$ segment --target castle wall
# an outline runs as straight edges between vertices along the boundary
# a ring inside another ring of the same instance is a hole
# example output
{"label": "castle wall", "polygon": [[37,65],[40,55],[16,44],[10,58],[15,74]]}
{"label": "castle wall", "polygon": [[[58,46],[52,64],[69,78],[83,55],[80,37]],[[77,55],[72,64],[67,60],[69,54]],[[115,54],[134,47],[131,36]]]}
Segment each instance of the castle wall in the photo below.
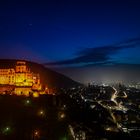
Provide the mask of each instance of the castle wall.
{"label": "castle wall", "polygon": [[15,68],[5,69],[0,69],[0,84],[3,85],[13,85],[18,86],[37,87],[35,88],[40,90],[40,78],[39,74],[36,74],[32,72],[29,71],[31,70],[27,67],[26,62],[22,61],[17,61]]}

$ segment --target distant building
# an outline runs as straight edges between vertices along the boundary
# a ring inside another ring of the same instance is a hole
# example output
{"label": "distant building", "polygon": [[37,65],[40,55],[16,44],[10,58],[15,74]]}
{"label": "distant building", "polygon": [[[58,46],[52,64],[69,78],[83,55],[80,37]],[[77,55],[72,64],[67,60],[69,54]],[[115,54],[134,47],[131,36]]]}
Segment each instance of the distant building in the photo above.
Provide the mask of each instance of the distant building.
{"label": "distant building", "polygon": [[6,85],[16,86],[15,87],[15,92],[22,93],[26,92],[26,94],[32,90],[41,90],[40,75],[36,73],[31,72],[29,68],[27,66],[25,61],[17,61],[15,68],[4,69],[0,69],[0,84],[1,86]]}
{"label": "distant building", "polygon": [[136,86],[137,89],[140,89],[140,83],[137,83]]}

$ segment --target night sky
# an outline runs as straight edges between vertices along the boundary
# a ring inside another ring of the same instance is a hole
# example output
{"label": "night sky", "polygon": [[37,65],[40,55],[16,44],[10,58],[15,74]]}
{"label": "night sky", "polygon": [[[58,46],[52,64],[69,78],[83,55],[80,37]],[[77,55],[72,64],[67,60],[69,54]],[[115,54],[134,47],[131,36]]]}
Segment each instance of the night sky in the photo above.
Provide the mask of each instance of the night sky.
{"label": "night sky", "polygon": [[18,0],[16,1],[12,0],[8,1],[4,0],[0,2],[0,58],[21,59],[25,59],[45,64],[49,67],[86,67],[95,65],[130,64],[140,64],[140,0],[68,0],[55,0],[57,1],[52,0],[46,1],[48,0],[27,0]]}

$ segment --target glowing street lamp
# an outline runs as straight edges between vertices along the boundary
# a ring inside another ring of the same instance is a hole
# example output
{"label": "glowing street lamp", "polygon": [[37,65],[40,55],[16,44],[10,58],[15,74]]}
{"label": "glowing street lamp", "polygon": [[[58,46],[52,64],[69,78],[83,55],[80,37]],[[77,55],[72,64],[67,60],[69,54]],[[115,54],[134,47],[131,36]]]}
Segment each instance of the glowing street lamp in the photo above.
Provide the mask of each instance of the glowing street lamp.
{"label": "glowing street lamp", "polygon": [[10,127],[6,127],[5,130],[6,132],[10,130]]}
{"label": "glowing street lamp", "polygon": [[31,100],[30,99],[26,99],[24,102],[25,105],[27,106],[31,104]]}
{"label": "glowing street lamp", "polygon": [[40,135],[40,134],[39,130],[35,130],[34,129],[33,133],[32,137],[33,135],[33,140],[39,139]]}
{"label": "glowing street lamp", "polygon": [[26,103],[29,104],[30,102],[30,100],[26,100]]}
{"label": "glowing street lamp", "polygon": [[65,118],[65,114],[63,112],[60,116],[61,119]]}
{"label": "glowing street lamp", "polygon": [[44,110],[43,111],[42,109],[38,111],[38,116],[43,117],[45,117],[46,114]]}
{"label": "glowing street lamp", "polygon": [[61,120],[62,120],[66,117],[65,113],[61,112],[58,114],[58,119]]}
{"label": "glowing street lamp", "polygon": [[35,137],[39,137],[39,131],[37,130],[35,130],[34,135]]}
{"label": "glowing street lamp", "polygon": [[3,128],[2,133],[6,135],[9,135],[7,134],[11,133],[11,127],[9,126],[7,126]]}
{"label": "glowing street lamp", "polygon": [[42,111],[40,111],[40,115],[43,115],[45,113]]}

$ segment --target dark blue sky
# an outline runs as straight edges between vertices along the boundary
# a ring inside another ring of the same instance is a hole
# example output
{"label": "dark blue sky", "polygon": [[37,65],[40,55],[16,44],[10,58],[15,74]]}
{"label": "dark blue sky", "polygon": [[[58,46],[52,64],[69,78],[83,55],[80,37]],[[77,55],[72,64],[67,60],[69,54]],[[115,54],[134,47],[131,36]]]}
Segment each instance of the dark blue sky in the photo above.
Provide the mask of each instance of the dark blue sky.
{"label": "dark blue sky", "polygon": [[101,64],[119,63],[140,64],[140,4],[139,0],[78,0],[55,0],[57,1],[51,0],[50,1],[44,0],[37,0],[39,1],[31,0],[25,1],[27,0],[8,1],[4,0],[4,2],[0,1],[0,58],[15,58],[26,59],[53,66],[53,65],[62,66],[75,66]]}

